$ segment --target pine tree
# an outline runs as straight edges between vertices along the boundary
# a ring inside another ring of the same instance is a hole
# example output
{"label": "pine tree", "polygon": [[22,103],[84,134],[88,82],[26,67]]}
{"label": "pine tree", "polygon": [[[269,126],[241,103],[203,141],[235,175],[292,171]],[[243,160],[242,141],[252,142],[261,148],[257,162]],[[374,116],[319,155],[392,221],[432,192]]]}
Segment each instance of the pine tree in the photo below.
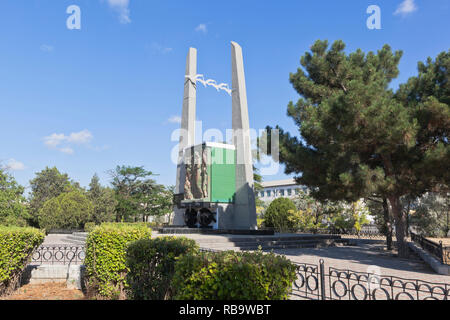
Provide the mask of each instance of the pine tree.
{"label": "pine tree", "polygon": [[345,43],[336,40],[330,49],[327,41],[317,41],[301,59],[302,68],[290,76],[290,82],[302,98],[295,104],[291,102],[288,107],[288,114],[297,123],[302,139],[297,138],[277,127],[280,131],[280,161],[286,165],[286,173],[298,173],[297,182],[310,188],[314,197],[319,200],[338,200],[355,201],[375,194],[388,199],[395,222],[399,256],[405,257],[409,254],[406,239],[406,215],[402,208],[400,197],[407,195],[417,196],[433,188],[448,185],[450,156],[448,141],[449,124],[448,85],[448,55],[439,56],[436,63],[429,60],[427,65],[419,66],[419,76],[416,80],[412,79],[395,94],[389,87],[390,82],[399,74],[398,65],[402,55],[401,51],[393,52],[387,44],[376,53],[363,53],[360,49],[347,55],[344,51]]}

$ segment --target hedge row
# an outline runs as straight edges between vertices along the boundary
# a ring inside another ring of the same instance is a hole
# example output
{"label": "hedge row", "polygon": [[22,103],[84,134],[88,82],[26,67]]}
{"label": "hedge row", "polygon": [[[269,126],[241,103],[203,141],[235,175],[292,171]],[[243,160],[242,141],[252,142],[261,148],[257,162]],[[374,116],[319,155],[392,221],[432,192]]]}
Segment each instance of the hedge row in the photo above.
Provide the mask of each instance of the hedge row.
{"label": "hedge row", "polygon": [[177,289],[173,299],[180,300],[282,300],[287,299],[292,287],[292,283],[296,278],[295,265],[286,258],[272,253],[266,254],[260,251],[254,252],[241,252],[228,251],[216,253],[211,252],[196,254],[188,254],[180,258],[175,267],[176,271],[171,285]]}
{"label": "hedge row", "polygon": [[286,258],[272,253],[266,254],[262,252],[237,252],[231,251],[215,253],[209,252],[200,252],[196,241],[181,237],[161,237],[150,239],[151,233],[149,228],[144,225],[116,224],[105,224],[92,230],[87,238],[86,267],[86,285],[88,296],[107,299],[160,300],[277,300],[287,299],[296,276],[296,266]]}
{"label": "hedge row", "polygon": [[44,241],[45,235],[44,231],[32,228],[8,227],[0,226],[0,295],[7,294],[14,290],[18,285],[22,273],[29,261],[34,250]]}
{"label": "hedge row", "polygon": [[106,223],[92,229],[87,238],[86,243],[86,251],[85,264],[86,268],[85,275],[85,284],[88,297],[93,297],[101,299],[126,299],[126,294],[125,290],[127,286],[126,274],[130,271],[126,264],[126,251],[127,245],[131,242],[143,239],[150,239],[151,235],[151,229],[144,224]]}
{"label": "hedge row", "polygon": [[173,276],[175,272],[175,263],[180,256],[187,254],[196,254],[199,248],[195,241],[182,237],[178,238],[174,237],[161,237],[150,240],[141,240],[130,244],[127,251],[127,263],[130,270],[127,276],[127,283],[129,284],[128,293],[128,298],[135,300],[167,300],[171,299],[175,290],[171,284]]}

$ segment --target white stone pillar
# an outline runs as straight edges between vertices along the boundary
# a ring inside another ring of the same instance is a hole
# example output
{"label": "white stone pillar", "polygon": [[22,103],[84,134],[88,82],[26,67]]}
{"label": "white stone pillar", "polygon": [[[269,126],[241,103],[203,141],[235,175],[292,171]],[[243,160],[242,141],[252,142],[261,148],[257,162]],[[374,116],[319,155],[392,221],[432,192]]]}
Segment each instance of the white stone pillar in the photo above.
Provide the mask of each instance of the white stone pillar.
{"label": "white stone pillar", "polygon": [[[181,127],[180,134],[176,184],[175,192],[178,194],[184,193],[185,169],[183,159],[183,151],[186,147],[194,145],[195,141],[196,100],[196,82],[195,78],[197,74],[197,50],[194,48],[190,48],[186,60],[186,70],[184,82],[184,90],[182,114]],[[178,209],[175,205],[174,212],[174,216],[173,225],[179,226],[185,224],[184,219],[184,209]]]}
{"label": "white stone pillar", "polygon": [[236,162],[236,195],[234,205],[233,225],[235,229],[248,229],[253,230],[257,229],[255,199],[253,188],[254,181],[253,178],[253,168],[249,121],[244,66],[242,49],[236,42],[231,42],[232,54],[232,117],[233,143],[236,148],[237,157]]}

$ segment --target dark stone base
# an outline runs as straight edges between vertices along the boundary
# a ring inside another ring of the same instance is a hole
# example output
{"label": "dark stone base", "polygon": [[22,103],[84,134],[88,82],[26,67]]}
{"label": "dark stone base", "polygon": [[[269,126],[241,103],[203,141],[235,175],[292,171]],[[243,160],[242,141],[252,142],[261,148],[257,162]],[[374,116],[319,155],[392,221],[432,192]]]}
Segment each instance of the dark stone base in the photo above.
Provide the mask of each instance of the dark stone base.
{"label": "dark stone base", "polygon": [[175,227],[166,227],[158,229],[159,234],[200,234],[223,235],[274,235],[274,230],[267,229],[261,230],[240,230],[220,229],[222,230],[195,228],[190,228],[174,226]]}

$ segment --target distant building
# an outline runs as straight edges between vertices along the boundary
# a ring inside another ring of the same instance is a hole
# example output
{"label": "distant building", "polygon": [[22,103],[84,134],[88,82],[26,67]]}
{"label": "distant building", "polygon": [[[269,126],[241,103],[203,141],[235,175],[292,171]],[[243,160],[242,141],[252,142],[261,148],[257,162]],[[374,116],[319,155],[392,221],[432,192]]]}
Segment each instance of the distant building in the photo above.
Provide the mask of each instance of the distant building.
{"label": "distant building", "polygon": [[283,197],[288,198],[293,198],[299,194],[300,190],[306,191],[306,187],[298,185],[294,179],[284,179],[286,180],[269,181],[265,181],[261,183],[261,184],[264,189],[260,191],[258,195],[261,200],[265,202],[270,202],[277,198]]}

